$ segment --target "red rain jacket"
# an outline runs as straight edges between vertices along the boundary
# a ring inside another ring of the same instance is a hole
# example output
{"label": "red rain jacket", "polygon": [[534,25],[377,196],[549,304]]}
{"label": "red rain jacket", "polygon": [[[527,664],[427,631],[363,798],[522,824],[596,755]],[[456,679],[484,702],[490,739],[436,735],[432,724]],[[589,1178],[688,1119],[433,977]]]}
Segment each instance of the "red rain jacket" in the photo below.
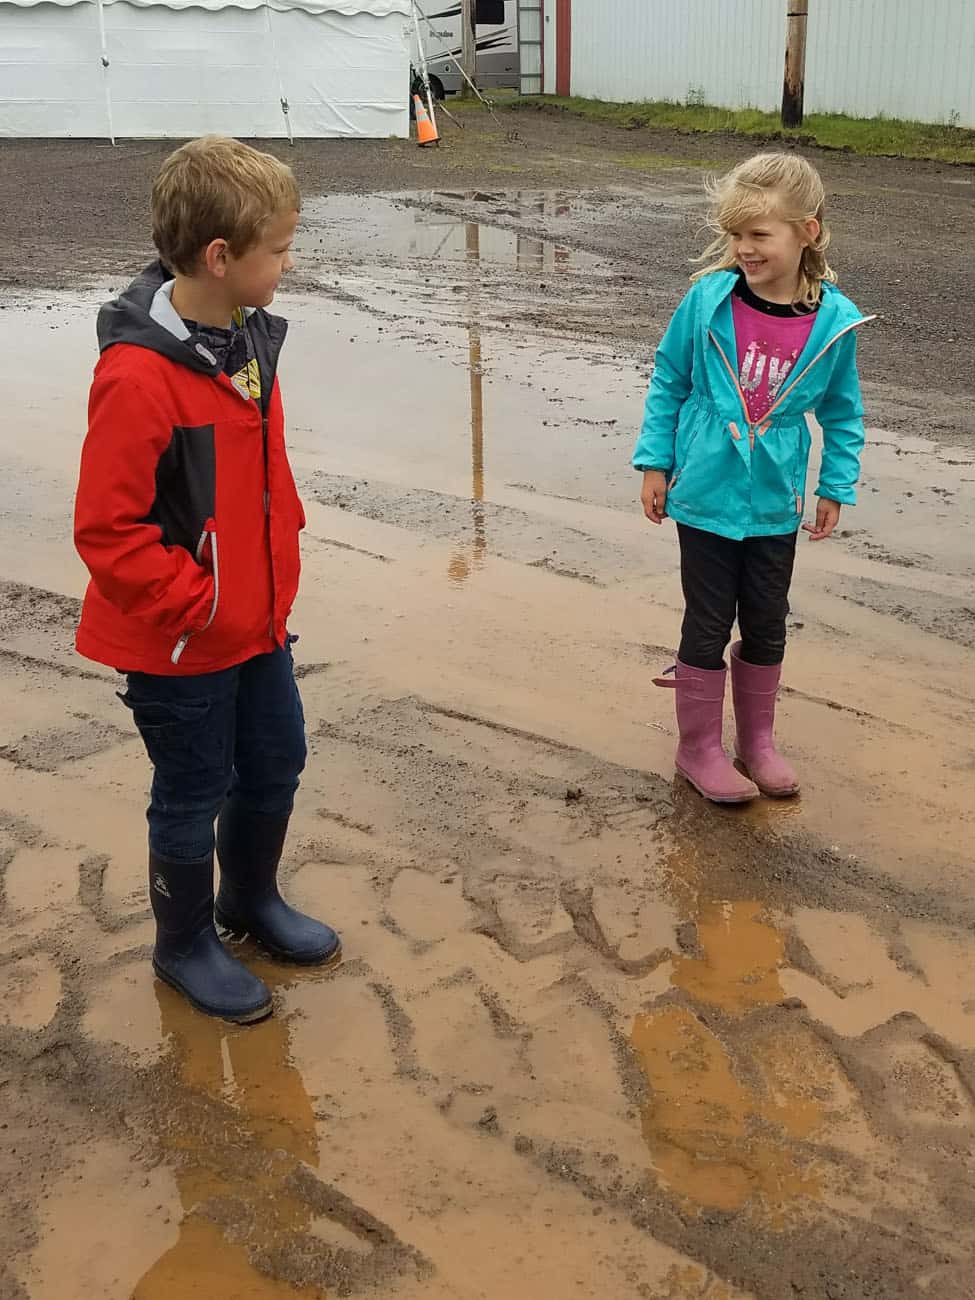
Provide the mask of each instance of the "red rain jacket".
{"label": "red rain jacket", "polygon": [[305,521],[286,452],[282,406],[275,371],[288,325],[281,319],[257,310],[246,319],[261,373],[262,400],[243,395],[224,372],[214,353],[182,325],[160,287],[170,278],[158,262],[140,275],[120,298],[102,308],[97,322],[101,355],[90,392],[88,433],[83,448],[75,512],[75,544],[91,575],[76,640],[80,655],[121,670],[168,675],[194,675],[225,669],[285,643],[287,620],[297,591],[300,566],[298,535]]}

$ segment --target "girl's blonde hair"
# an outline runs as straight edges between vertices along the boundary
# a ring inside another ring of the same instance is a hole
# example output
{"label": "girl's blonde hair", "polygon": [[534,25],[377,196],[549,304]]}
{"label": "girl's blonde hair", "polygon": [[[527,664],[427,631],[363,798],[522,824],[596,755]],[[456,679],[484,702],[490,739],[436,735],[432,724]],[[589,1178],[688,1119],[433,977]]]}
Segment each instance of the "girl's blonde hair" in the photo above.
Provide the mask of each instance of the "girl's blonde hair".
{"label": "girl's blonde hair", "polygon": [[710,203],[707,225],[716,237],[695,262],[706,264],[692,276],[692,281],[716,271],[734,269],[738,263],[731,248],[730,233],[763,218],[771,217],[800,226],[814,217],[820,224],[819,237],[803,249],[799,269],[799,283],[796,302],[811,308],[820,302],[822,281],[835,282],[836,276],[825,258],[831,237],[824,216],[825,194],[823,183],[816,169],[801,156],[779,152],[768,152],[753,156],[720,178],[709,177],[705,184]]}

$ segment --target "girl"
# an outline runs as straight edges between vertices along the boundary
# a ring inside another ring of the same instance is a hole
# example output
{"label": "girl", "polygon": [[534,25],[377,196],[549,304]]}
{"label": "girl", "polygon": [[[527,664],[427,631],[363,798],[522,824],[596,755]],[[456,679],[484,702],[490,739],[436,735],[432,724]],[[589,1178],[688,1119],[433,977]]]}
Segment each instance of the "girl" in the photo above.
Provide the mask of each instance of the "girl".
{"label": "girl", "polygon": [[[773,746],[773,722],[786,636],[788,596],[803,505],[810,441],[805,412],[813,410],[823,430],[823,453],[815,524],[802,524],[814,542],[831,536],[844,504],[853,504],[864,437],[862,403],[855,359],[856,329],[868,320],[837,289],[825,255],[830,239],[824,220],[824,186],[814,167],[797,155],[766,153],[753,157],[707,188],[713,204],[708,223],[717,236],[699,260],[705,264],[671,321],[659,347],[633,464],[644,476],[641,498],[646,516],[658,526],[667,514],[678,524],[685,609],[678,663],[657,685],[675,686],[679,739],[676,768],[703,796],[718,802],[744,802],[758,795],[787,796],[799,792],[795,771]],[[722,720],[727,670],[723,658],[737,614],[741,638],[730,650],[737,756],[751,780],[736,770],[722,748]]]}

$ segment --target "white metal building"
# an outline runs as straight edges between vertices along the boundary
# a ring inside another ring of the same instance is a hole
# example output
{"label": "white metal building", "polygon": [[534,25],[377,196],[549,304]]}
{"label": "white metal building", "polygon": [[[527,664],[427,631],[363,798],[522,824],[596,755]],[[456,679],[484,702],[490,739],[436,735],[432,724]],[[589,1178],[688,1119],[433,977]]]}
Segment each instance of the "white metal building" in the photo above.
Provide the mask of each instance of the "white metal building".
{"label": "white metal building", "polygon": [[[754,107],[774,112],[781,105],[787,0],[518,0],[524,10],[542,8],[543,40],[541,81],[546,92],[621,101],[696,101],[729,108]],[[975,0],[809,0],[805,89],[806,112],[843,112],[858,116],[886,116],[975,127]],[[537,90],[537,79],[524,90]]]}
{"label": "white metal building", "polygon": [[0,135],[78,137],[190,137],[212,132],[244,137],[408,137],[409,0],[0,0]]}

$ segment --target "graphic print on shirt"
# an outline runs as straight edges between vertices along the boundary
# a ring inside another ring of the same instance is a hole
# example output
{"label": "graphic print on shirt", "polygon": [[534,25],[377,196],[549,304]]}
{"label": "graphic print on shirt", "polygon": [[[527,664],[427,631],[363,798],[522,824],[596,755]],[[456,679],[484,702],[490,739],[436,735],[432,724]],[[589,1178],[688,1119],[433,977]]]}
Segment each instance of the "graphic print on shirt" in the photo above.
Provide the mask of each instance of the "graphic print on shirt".
{"label": "graphic print on shirt", "polygon": [[[750,342],[745,352],[740,371],[739,380],[748,401],[749,413],[753,419],[761,419],[775,401],[787,377],[794,367],[799,355],[799,349],[794,348],[787,352],[778,344],[772,345],[764,338],[756,338]],[[767,384],[762,384],[767,375]]]}
{"label": "graphic print on shirt", "polygon": [[233,315],[233,329],[230,355],[228,359],[227,372],[233,384],[242,395],[259,401],[261,397],[261,379],[259,367],[247,327],[245,314],[241,308],[237,308]]}

